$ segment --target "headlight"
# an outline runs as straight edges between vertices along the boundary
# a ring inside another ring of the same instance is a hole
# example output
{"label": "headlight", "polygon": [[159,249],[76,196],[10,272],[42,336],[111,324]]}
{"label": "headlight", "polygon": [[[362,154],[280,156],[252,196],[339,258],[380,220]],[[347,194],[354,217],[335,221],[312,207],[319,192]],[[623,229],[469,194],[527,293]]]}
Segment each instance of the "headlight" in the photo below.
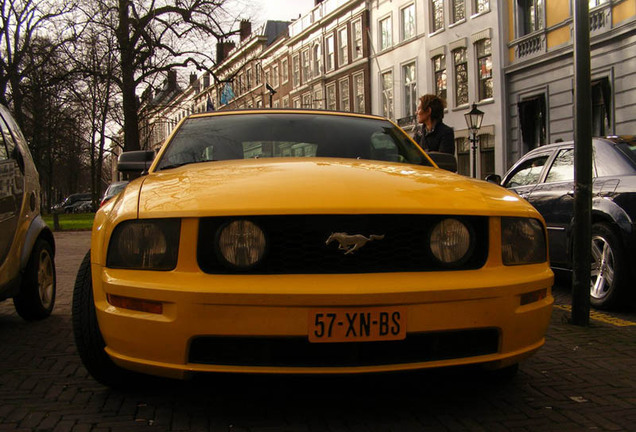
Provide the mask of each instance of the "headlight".
{"label": "headlight", "polygon": [[444,264],[457,264],[463,260],[468,254],[471,244],[471,237],[470,232],[466,225],[459,220],[453,218],[449,218],[441,221],[432,229],[430,237],[430,250],[435,258]]}
{"label": "headlight", "polygon": [[126,221],[118,225],[114,230],[109,243],[106,267],[146,270],[171,270],[176,267],[180,232],[180,219],[149,219],[147,220],[134,220]]}
{"label": "headlight", "polygon": [[217,242],[218,252],[224,261],[234,267],[242,269],[247,269],[259,263],[265,254],[266,241],[265,236],[261,228],[254,223],[248,220],[236,220],[221,227],[217,235]]}
{"label": "headlight", "polygon": [[542,224],[539,220],[535,219],[515,217],[501,217],[502,241],[502,259],[504,265],[514,265],[546,262],[547,258],[546,243],[545,235]]}

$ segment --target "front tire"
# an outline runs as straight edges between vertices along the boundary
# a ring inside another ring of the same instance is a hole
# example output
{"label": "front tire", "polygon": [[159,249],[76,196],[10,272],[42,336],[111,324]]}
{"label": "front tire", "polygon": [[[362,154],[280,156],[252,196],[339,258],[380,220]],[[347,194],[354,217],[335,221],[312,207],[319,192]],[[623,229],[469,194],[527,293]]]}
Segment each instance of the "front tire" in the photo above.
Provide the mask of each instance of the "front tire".
{"label": "front tire", "polygon": [[591,305],[598,309],[609,309],[619,304],[625,294],[626,267],[625,254],[620,240],[610,225],[603,223],[597,223],[592,225],[591,274],[590,301]]}
{"label": "front tire", "polygon": [[117,388],[125,388],[131,384],[136,374],[123,369],[116,365],[107,354],[105,350],[105,342],[100,331],[96,315],[93,292],[90,256],[90,250],[83,260],[78,271],[73,292],[72,309],[72,320],[75,343],[80,357],[85,367],[95,380],[107,386]]}
{"label": "front tire", "polygon": [[50,316],[55,304],[56,290],[56,280],[55,267],[52,248],[50,243],[42,239],[38,239],[34,246],[25,270],[23,281],[21,285],[19,294],[13,298],[15,308],[18,314],[24,319],[28,321],[40,320]]}

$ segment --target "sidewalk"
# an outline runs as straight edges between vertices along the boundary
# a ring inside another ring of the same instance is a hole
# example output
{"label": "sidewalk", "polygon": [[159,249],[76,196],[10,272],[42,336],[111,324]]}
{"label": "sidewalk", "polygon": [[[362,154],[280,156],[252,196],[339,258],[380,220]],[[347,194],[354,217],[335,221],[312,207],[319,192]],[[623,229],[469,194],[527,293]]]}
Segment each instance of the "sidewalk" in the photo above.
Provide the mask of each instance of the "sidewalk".
{"label": "sidewalk", "polygon": [[509,383],[496,383],[453,370],[441,370],[410,373],[323,377],[220,375],[207,376],[190,382],[164,381],[159,387],[123,393],[105,388],[91,379],[81,364],[75,350],[71,326],[70,305],[75,274],[90,243],[90,232],[56,233],[57,253],[58,298],[55,312],[48,320],[27,324],[15,314],[11,301],[0,302],[0,430],[72,432],[139,431],[299,432],[408,431],[636,431],[636,325],[620,325],[607,319],[592,319],[589,327],[578,327],[566,323],[569,312],[563,310],[569,300],[566,289],[554,290],[558,303],[554,310],[545,346],[535,355],[521,364],[519,374]]}

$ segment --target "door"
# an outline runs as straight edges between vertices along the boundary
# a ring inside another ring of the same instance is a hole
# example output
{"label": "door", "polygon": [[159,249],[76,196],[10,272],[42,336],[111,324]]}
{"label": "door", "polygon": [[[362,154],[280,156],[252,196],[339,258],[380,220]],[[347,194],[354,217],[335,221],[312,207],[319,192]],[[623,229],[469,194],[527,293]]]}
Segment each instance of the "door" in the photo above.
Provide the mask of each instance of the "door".
{"label": "door", "polygon": [[24,175],[22,169],[23,165],[20,165],[21,158],[12,136],[6,123],[0,114],[0,234],[0,265],[4,262],[8,254],[14,238],[19,219],[24,193]]}
{"label": "door", "polygon": [[544,181],[535,187],[529,201],[543,216],[546,221],[548,231],[550,259],[552,266],[570,268],[570,245],[569,239],[574,211],[574,148],[561,148],[549,167]]}

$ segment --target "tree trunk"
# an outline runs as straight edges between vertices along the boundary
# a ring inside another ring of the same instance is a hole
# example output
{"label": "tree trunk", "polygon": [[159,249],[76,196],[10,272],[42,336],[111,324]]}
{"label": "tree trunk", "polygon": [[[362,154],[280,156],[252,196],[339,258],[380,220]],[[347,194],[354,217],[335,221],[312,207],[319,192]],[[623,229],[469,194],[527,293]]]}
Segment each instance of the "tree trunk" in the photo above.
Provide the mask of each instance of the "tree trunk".
{"label": "tree trunk", "polygon": [[134,64],[135,58],[134,51],[135,47],[130,43],[129,22],[128,0],[119,0],[119,21],[117,31],[117,40],[119,45],[121,56],[122,88],[122,100],[124,119],[124,151],[140,150],[140,138],[138,120],[138,107],[136,95],[135,71]]}

